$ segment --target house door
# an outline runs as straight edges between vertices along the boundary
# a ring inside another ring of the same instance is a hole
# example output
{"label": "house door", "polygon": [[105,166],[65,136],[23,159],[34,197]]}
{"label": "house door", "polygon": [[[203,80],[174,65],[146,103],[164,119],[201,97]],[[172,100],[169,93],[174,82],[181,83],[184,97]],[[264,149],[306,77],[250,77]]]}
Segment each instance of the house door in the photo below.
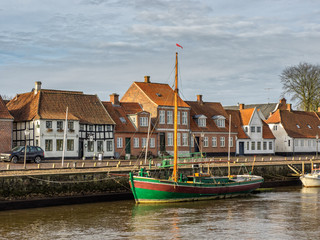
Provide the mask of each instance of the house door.
{"label": "house door", "polygon": [[195,143],[194,141],[195,152],[200,152],[200,137],[195,137],[195,141],[194,139]]}
{"label": "house door", "polygon": [[166,151],[165,142],[165,133],[161,132],[160,135],[160,152],[165,152]]}
{"label": "house door", "polygon": [[130,140],[132,139],[128,138],[125,138],[125,142],[126,146],[125,144],[125,150],[126,154],[131,154],[131,141]]}
{"label": "house door", "polygon": [[79,159],[82,159],[84,155],[84,147],[83,140],[80,140],[79,143],[79,153],[78,151],[79,154],[78,155]]}
{"label": "house door", "polygon": [[244,155],[244,142],[239,142],[239,155]]}

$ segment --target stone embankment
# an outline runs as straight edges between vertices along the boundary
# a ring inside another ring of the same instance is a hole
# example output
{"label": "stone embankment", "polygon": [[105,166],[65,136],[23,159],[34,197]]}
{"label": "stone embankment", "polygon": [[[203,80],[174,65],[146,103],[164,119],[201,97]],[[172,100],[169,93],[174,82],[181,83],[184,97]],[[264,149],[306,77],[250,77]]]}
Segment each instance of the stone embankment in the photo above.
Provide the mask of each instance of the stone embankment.
{"label": "stone embankment", "polygon": [[[160,176],[163,172],[157,162],[153,162],[148,165],[143,165],[138,164],[134,165],[121,165],[98,167],[99,166],[85,167],[68,167],[60,168],[9,170],[4,170],[0,171],[0,210],[45,206],[64,204],[69,204],[122,199],[132,199],[128,182],[128,173],[133,170],[137,171],[143,166],[153,174]],[[298,178],[293,176],[292,171],[287,165],[290,164],[300,171],[304,170],[310,173],[311,164],[319,164],[320,160],[301,159],[282,159],[277,161],[271,158],[265,158],[258,161],[250,161],[246,159],[234,159],[230,164],[231,174],[233,175],[250,173],[263,176],[265,179],[264,187],[292,183],[297,183]],[[203,171],[210,171],[216,175],[226,175],[228,172],[228,163],[224,160],[203,159],[199,164]],[[180,172],[187,175],[192,173],[194,170],[188,159],[178,167]]]}

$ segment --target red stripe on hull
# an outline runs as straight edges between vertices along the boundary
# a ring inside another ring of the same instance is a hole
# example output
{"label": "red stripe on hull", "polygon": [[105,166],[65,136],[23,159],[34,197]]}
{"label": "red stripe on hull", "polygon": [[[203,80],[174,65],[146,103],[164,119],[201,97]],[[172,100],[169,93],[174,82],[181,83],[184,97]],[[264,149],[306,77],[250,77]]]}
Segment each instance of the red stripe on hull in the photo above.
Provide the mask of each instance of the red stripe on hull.
{"label": "red stripe on hull", "polygon": [[222,186],[217,185],[204,187],[195,185],[191,186],[187,186],[179,185],[179,183],[172,184],[168,183],[157,183],[137,181],[134,181],[135,188],[138,188],[152,190],[170,192],[182,193],[205,194],[221,194],[237,192],[244,192],[252,190],[258,188],[261,184],[261,182],[244,184],[246,183],[236,185],[229,185],[231,186],[221,185]]}

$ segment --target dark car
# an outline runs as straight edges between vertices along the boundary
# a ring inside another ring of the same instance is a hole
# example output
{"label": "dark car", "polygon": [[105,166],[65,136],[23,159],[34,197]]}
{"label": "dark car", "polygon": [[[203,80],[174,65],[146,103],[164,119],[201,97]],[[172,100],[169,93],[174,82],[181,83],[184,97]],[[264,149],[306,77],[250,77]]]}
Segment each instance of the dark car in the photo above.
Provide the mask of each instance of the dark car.
{"label": "dark car", "polygon": [[[14,163],[16,163],[19,161],[24,161],[25,149],[25,147],[23,146],[17,146],[12,149],[12,151],[3,153],[0,154],[0,160],[3,161],[10,161]],[[44,158],[44,153],[43,149],[37,146],[27,146],[26,159],[26,161],[33,161],[36,163],[40,163]]]}

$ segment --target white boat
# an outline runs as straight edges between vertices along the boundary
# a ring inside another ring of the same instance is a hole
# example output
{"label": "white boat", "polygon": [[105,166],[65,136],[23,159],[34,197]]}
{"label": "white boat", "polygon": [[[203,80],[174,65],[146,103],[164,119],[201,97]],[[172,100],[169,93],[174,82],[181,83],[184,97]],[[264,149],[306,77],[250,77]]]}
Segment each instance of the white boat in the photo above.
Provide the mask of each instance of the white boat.
{"label": "white boat", "polygon": [[320,170],[319,168],[317,169],[313,169],[313,171],[312,172],[308,174],[304,174],[300,176],[300,179],[304,187],[320,187]]}

